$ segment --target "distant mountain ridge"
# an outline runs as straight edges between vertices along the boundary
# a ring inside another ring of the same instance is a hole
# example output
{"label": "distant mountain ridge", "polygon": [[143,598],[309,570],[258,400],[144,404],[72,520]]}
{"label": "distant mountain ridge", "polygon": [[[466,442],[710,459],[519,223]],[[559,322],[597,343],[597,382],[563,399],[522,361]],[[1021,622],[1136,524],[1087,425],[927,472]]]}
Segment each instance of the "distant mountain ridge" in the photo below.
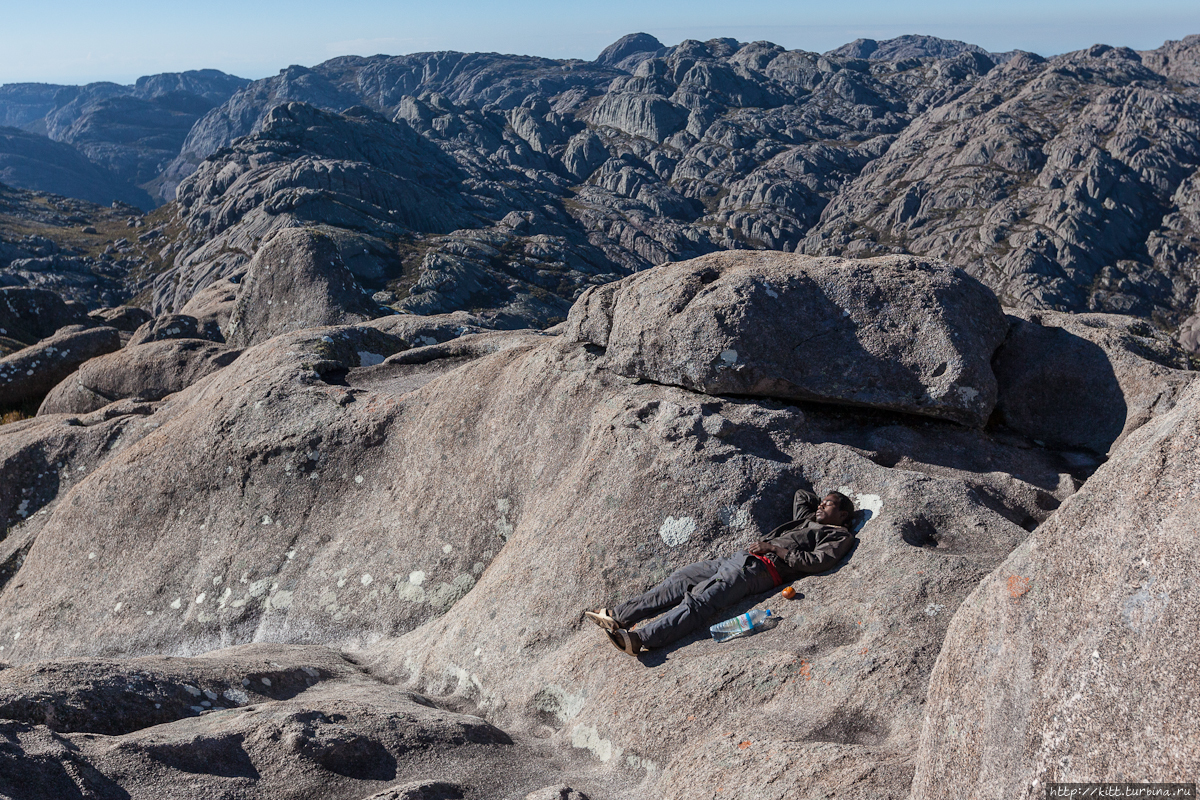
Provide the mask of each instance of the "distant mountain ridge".
{"label": "distant mountain ridge", "polygon": [[826,56],[894,61],[899,61],[912,58],[953,58],[964,52],[973,52],[986,56],[998,64],[1005,63],[1021,51],[1010,51],[999,53],[990,52],[976,45],[956,40],[948,40],[930,36],[916,35],[904,35],[881,41],[867,38],[861,38],[826,52]]}
{"label": "distant mountain ridge", "polygon": [[[0,123],[68,145],[111,175],[112,196],[106,200],[91,190],[89,195],[72,195],[96,202],[137,199],[136,205],[149,209],[157,203],[140,187],[155,180],[177,154],[190,129],[201,116],[224,101],[250,81],[212,69],[144,76],[131,85],[102,82],[79,86],[28,83],[0,85]],[[39,181],[35,169],[13,177],[21,188],[55,192],[59,183]],[[49,151],[62,154],[63,162],[46,165],[46,172],[77,171],[73,158],[60,148]]]}

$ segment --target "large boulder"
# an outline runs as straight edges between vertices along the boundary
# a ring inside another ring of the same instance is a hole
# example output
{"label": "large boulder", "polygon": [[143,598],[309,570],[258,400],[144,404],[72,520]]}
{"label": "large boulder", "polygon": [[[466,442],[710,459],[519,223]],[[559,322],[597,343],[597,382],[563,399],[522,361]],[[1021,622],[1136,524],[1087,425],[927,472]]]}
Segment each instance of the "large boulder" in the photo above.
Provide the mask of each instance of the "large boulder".
{"label": "large boulder", "polygon": [[1171,409],[1179,393],[1194,379],[1186,352],[1174,341],[1142,319],[1108,314],[1075,315],[1057,312],[1010,310],[1011,330],[992,362],[999,386],[997,420],[1034,440],[1059,448],[1084,449],[1103,456],[1154,415]]}
{"label": "large boulder", "polygon": [[86,414],[118,400],[155,401],[181,390],[233,362],[242,352],[210,341],[195,339],[171,339],[133,346],[90,360],[77,371],[51,390],[38,409],[38,415],[63,413]]}
{"label": "large boulder", "polygon": [[745,395],[863,406],[939,417],[982,428],[994,408],[997,387],[989,362],[1008,328],[996,296],[959,269],[940,262],[895,255],[859,261],[794,255],[727,252],[648,270],[615,283],[589,289],[571,309],[566,337],[606,348],[608,364],[619,374],[714,394]]}
{"label": "large boulder", "polygon": [[1200,355],[1200,314],[1196,314],[1186,319],[1181,325],[1178,334],[1178,339],[1182,347],[1189,353]]}
{"label": "large boulder", "polygon": [[215,342],[223,342],[224,338],[216,321],[211,318],[203,321],[186,314],[167,314],[149,320],[137,328],[127,342],[127,346],[135,346],[151,342],[178,339],[202,339]]}
{"label": "large boulder", "polygon": [[49,338],[0,359],[0,408],[12,408],[39,402],[60,382],[91,358],[115,351],[121,347],[120,335],[116,329],[107,327],[86,328],[82,326],[67,326]]}
{"label": "large boulder", "polygon": [[228,321],[236,302],[241,276],[237,275],[230,278],[222,278],[214,281],[194,294],[179,311],[183,314],[197,318],[204,325],[215,324],[222,331],[227,329]]}
{"label": "large boulder", "polygon": [[325,325],[346,324],[381,317],[379,306],[360,288],[343,262],[336,242],[330,237],[308,229],[287,229],[277,233],[261,247],[250,264],[228,323],[228,337],[231,344],[242,347],[259,343],[284,332]]}
{"label": "large boulder", "polygon": [[153,319],[150,313],[141,308],[132,306],[122,306],[116,307],[102,308],[92,312],[88,315],[90,319],[98,324],[115,328],[121,332],[133,333],[140,327]]}
{"label": "large boulder", "polygon": [[91,324],[83,307],[66,303],[56,294],[47,290],[17,287],[0,287],[0,337],[31,345],[54,334],[58,329],[70,325]]}
{"label": "large boulder", "polygon": [[590,112],[589,121],[595,126],[608,126],[632,135],[645,138],[657,144],[686,125],[689,113],[687,109],[672,102],[665,97],[654,94],[642,94],[631,92],[612,92],[604,95]]}
{"label": "large boulder", "polygon": [[1194,674],[1200,616],[1196,520],[1200,512],[1197,478],[1200,472],[1200,383],[1194,382],[1172,411],[1155,418],[1130,435],[1093,477],[973,592],[954,617],[931,682],[911,796],[926,798],[1001,798],[1041,796],[1051,782],[1193,782],[1200,753],[1194,725],[1200,698]]}

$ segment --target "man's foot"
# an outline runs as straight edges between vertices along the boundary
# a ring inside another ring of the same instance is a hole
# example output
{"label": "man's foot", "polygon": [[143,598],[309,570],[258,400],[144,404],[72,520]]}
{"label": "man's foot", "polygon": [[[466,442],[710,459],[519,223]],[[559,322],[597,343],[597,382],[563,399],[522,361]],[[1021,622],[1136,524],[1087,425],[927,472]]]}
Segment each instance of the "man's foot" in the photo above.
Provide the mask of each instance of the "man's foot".
{"label": "man's foot", "polygon": [[607,631],[606,634],[616,648],[632,656],[636,656],[642,651],[643,647],[639,636],[635,632],[619,628],[613,631]]}
{"label": "man's foot", "polygon": [[602,608],[592,611],[585,611],[584,616],[599,626],[607,631],[617,631],[621,626],[612,614],[612,609]]}

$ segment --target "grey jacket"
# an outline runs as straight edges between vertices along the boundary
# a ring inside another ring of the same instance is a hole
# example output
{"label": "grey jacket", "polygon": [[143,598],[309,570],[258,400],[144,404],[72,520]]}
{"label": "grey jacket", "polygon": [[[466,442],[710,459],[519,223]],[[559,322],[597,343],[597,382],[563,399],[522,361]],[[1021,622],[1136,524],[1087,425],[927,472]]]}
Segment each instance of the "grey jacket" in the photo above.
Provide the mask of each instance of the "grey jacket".
{"label": "grey jacket", "polygon": [[820,499],[812,492],[801,489],[795,493],[793,507],[793,520],[778,527],[768,534],[765,541],[786,550],[783,556],[767,555],[775,564],[783,580],[787,582],[804,575],[822,572],[835,566],[853,546],[854,536],[846,527],[817,523],[814,518]]}

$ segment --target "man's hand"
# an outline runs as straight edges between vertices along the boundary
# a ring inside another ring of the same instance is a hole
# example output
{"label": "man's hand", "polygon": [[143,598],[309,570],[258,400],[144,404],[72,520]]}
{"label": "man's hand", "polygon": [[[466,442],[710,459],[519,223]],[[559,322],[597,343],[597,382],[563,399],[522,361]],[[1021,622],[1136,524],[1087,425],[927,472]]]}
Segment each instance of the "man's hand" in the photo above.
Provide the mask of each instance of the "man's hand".
{"label": "man's hand", "polygon": [[771,554],[780,555],[781,548],[764,541],[754,543],[748,548],[748,552],[755,555],[764,555]]}

